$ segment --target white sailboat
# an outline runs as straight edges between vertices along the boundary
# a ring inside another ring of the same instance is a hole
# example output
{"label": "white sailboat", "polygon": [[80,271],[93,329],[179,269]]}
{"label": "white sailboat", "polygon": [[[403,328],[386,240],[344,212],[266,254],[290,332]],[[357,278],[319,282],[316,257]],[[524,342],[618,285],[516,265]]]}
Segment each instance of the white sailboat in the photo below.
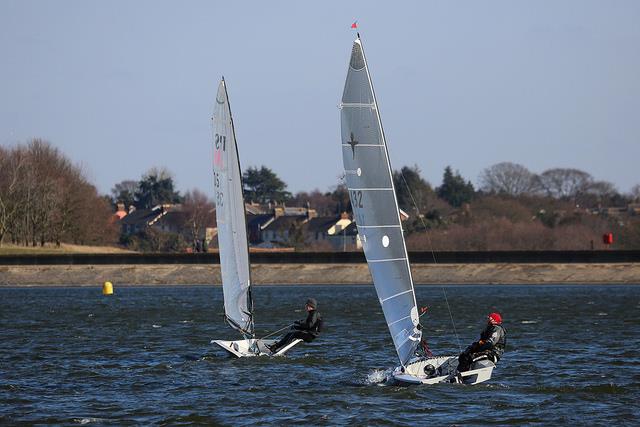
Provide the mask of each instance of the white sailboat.
{"label": "white sailboat", "polygon": [[290,349],[302,341],[298,339],[285,346],[273,354],[265,345],[272,345],[276,340],[259,339],[255,337],[247,231],[240,166],[233,123],[225,81],[223,77],[217,91],[213,122],[213,166],[216,212],[221,272],[223,289],[225,319],[230,326],[242,334],[243,339],[230,341],[216,340],[212,341],[234,356],[239,357],[262,355],[278,356],[283,355]]}
{"label": "white sailboat", "polygon": [[460,375],[457,371],[458,356],[430,357],[417,354],[423,333],[416,303],[414,288],[392,176],[388,152],[377,103],[359,34],[353,45],[341,105],[341,141],[346,184],[348,188],[355,221],[373,281],[400,363],[392,375],[397,381],[415,384],[430,384],[442,382],[461,382],[473,384],[488,380],[495,365],[488,361],[482,366],[472,366],[471,370]]}

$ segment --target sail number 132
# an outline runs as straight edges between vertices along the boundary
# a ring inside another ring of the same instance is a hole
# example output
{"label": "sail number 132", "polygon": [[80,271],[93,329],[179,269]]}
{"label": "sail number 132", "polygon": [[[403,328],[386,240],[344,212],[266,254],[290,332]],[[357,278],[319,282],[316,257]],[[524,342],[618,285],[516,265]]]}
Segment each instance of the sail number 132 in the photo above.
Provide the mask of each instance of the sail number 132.
{"label": "sail number 132", "polygon": [[358,190],[352,190],[351,193],[352,205],[353,203],[354,207],[363,208],[362,201],[362,191]]}

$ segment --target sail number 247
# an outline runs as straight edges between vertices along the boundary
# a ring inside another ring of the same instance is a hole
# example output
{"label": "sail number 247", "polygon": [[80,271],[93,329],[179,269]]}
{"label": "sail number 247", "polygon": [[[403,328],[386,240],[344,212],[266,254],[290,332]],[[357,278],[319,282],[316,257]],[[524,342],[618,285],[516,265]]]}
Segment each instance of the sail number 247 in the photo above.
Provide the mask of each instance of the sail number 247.
{"label": "sail number 247", "polygon": [[214,180],[215,194],[215,198],[216,206],[218,207],[222,207],[223,205],[223,192],[220,188],[220,175],[218,172],[214,171]]}
{"label": "sail number 247", "polygon": [[[223,206],[224,202],[224,196],[223,192],[220,188],[220,177],[219,173],[214,171],[215,200],[216,206],[219,208]],[[226,135],[221,135],[216,133],[214,137],[214,145],[216,150],[226,151]]]}
{"label": "sail number 247", "polygon": [[224,135],[215,134],[214,142],[215,146],[215,149],[218,150],[223,149],[221,150],[226,151],[226,136]]}

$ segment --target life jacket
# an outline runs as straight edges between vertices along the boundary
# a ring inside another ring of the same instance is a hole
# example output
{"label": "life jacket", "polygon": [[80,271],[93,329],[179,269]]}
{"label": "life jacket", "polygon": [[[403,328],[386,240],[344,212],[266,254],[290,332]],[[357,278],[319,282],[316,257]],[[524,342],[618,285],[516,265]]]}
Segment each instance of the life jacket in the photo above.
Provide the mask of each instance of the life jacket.
{"label": "life jacket", "polygon": [[481,340],[484,342],[488,341],[494,333],[498,333],[498,341],[494,343],[492,348],[486,351],[493,353],[498,360],[504,352],[506,348],[506,332],[505,328],[501,325],[489,325],[481,332]]}
{"label": "life jacket", "polygon": [[317,334],[323,331],[323,321],[322,317],[319,312],[317,315],[317,319],[314,325],[313,332]]}
{"label": "life jacket", "polygon": [[502,352],[504,352],[506,348],[507,341],[506,336],[506,329],[501,325],[495,325],[502,330],[501,336],[500,337],[498,341],[495,345],[496,348]]}

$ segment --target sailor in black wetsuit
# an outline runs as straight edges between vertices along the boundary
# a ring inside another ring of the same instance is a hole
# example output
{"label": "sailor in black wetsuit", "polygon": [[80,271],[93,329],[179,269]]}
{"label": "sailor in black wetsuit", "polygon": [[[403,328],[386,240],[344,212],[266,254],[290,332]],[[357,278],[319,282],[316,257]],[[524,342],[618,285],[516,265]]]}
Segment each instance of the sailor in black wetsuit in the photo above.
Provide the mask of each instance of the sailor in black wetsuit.
{"label": "sailor in black wetsuit", "polygon": [[470,345],[459,357],[458,372],[464,372],[468,370],[473,362],[484,358],[491,360],[495,365],[504,353],[506,345],[506,332],[502,325],[502,319],[500,313],[492,313],[488,315],[488,322],[486,327],[482,332],[478,341]]}
{"label": "sailor in black wetsuit", "polygon": [[322,327],[322,317],[317,308],[317,301],[313,298],[309,298],[306,302],[305,308],[308,313],[306,319],[297,321],[293,325],[290,332],[285,335],[282,339],[273,345],[268,346],[272,353],[277,353],[279,349],[290,343],[296,339],[302,339],[306,342],[312,342],[319,334]]}

